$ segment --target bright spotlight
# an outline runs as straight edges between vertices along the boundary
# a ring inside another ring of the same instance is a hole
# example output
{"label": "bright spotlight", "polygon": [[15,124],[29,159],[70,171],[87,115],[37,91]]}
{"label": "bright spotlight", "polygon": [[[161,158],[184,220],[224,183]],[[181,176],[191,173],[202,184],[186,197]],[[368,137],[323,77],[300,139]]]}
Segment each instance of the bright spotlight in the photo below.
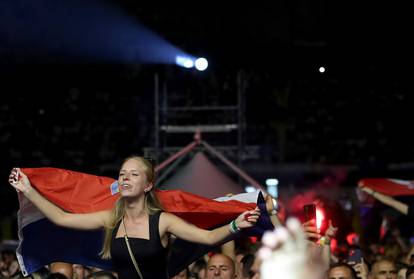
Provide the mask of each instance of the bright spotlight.
{"label": "bright spotlight", "polygon": [[248,186],[245,186],[245,192],[248,193],[255,192],[256,190],[256,188],[250,185],[246,185]]}
{"label": "bright spotlight", "polygon": [[268,178],[270,179],[266,179],[266,185],[269,186],[277,186],[279,182],[278,179],[272,178]]}
{"label": "bright spotlight", "polygon": [[201,57],[201,58],[196,59],[195,64],[196,69],[200,71],[204,71],[208,67],[208,63],[207,59]]}
{"label": "bright spotlight", "polygon": [[176,56],[175,61],[177,65],[187,68],[191,68],[194,67],[194,63],[193,59],[189,58],[190,57],[180,56]]}

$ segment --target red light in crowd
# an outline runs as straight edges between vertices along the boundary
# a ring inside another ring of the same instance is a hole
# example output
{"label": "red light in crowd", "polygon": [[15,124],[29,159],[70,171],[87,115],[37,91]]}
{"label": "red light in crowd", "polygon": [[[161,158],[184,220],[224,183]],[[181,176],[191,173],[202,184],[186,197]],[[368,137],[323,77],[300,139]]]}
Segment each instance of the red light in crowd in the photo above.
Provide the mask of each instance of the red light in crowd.
{"label": "red light in crowd", "polygon": [[318,208],[316,210],[316,225],[317,229],[321,229],[324,218],[325,220],[324,211],[323,213],[322,209]]}
{"label": "red light in crowd", "polygon": [[358,236],[355,232],[353,232],[349,234],[346,237],[347,243],[350,245],[356,245],[358,241],[357,242]]}

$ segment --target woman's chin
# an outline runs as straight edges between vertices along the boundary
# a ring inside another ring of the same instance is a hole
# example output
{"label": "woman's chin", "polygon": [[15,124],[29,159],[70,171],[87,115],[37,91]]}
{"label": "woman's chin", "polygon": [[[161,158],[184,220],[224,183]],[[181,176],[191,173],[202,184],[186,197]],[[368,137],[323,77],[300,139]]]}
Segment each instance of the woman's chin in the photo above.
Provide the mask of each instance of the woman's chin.
{"label": "woman's chin", "polygon": [[134,195],[129,191],[123,190],[125,191],[122,191],[120,192],[120,196],[123,197],[128,198],[126,197],[131,197]]}
{"label": "woman's chin", "polygon": [[124,198],[136,198],[139,196],[137,195],[139,194],[128,191],[121,191],[120,194],[121,197]]}

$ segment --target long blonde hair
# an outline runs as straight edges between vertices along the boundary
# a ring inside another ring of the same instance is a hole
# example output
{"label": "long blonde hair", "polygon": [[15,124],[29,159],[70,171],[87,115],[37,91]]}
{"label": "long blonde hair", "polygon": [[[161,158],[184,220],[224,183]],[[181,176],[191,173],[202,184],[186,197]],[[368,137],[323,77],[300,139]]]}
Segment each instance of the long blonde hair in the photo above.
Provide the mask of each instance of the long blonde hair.
{"label": "long blonde hair", "polygon": [[[147,214],[152,215],[163,210],[162,206],[159,200],[153,190],[155,186],[155,172],[154,167],[151,161],[143,157],[134,155],[126,158],[123,162],[123,164],[127,161],[133,159],[139,161],[144,166],[144,170],[148,183],[153,183],[154,185],[152,189],[145,194],[145,198],[144,209]],[[125,201],[122,197],[117,200],[115,205],[111,212],[111,218],[109,223],[105,229],[105,234],[103,248],[101,252],[102,259],[111,259],[110,249],[112,242],[113,233],[118,223],[123,219],[125,212]]]}

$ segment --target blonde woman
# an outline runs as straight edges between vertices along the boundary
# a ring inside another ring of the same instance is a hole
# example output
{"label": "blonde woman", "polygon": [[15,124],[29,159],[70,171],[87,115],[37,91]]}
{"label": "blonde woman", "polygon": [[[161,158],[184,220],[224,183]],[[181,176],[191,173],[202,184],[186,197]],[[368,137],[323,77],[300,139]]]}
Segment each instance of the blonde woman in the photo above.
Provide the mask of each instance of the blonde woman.
{"label": "blonde woman", "polygon": [[185,240],[202,244],[213,245],[225,239],[232,233],[254,226],[260,215],[259,209],[244,212],[228,225],[217,228],[211,231],[201,229],[172,214],[163,211],[161,205],[153,191],[155,174],[153,165],[146,158],[135,156],[126,158],[119,172],[118,182],[120,190],[120,197],[112,210],[83,214],[74,214],[66,212],[42,196],[31,185],[26,175],[19,168],[13,169],[9,177],[9,182],[17,191],[21,191],[46,217],[59,226],[84,230],[105,229],[105,238],[101,257],[112,260],[119,279],[131,278],[158,279],[169,278],[167,268],[167,253],[171,235]]}

